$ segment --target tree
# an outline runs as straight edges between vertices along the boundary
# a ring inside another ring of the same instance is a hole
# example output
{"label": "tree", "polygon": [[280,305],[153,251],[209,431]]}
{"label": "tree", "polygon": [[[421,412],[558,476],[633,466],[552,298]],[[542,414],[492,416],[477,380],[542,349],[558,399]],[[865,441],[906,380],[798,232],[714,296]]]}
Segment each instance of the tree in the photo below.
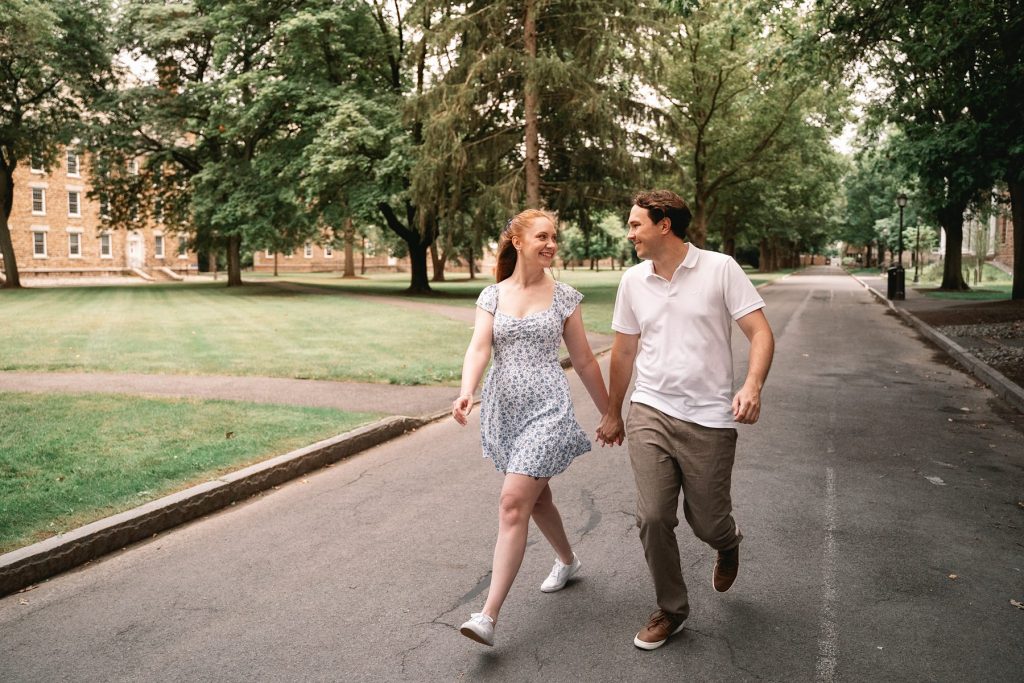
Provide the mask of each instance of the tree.
{"label": "tree", "polygon": [[935,0],[903,0],[898,3],[878,0],[845,0],[819,3],[837,50],[844,51],[850,60],[864,59],[886,86],[874,109],[904,132],[896,154],[919,178],[924,208],[947,234],[942,289],[968,289],[961,274],[964,213],[993,187],[998,176],[1018,183],[1024,176],[1024,119],[1016,95],[1024,81],[1021,38],[1024,21],[1019,2],[942,3]]}
{"label": "tree", "polygon": [[832,131],[841,122],[846,93],[836,82],[838,74],[814,37],[815,25],[800,7],[780,2],[747,3],[721,2],[713,3],[676,3],[678,10],[665,33],[662,60],[664,67],[655,86],[664,103],[666,148],[674,158],[682,183],[692,200],[693,217],[687,239],[704,247],[724,190],[767,175],[777,165],[773,158],[784,158],[791,148],[803,145],[803,137],[817,138],[814,128]]}
{"label": "tree", "polygon": [[638,123],[650,113],[637,85],[647,64],[650,12],[645,3],[598,0],[564,3],[507,0],[499,2],[436,3],[427,44],[432,86],[413,102],[417,118],[425,123],[412,174],[412,194],[423,213],[447,231],[469,223],[456,217],[489,217],[492,235],[518,206],[548,206],[589,233],[595,223],[591,214],[609,206],[623,206],[639,177],[645,141]]}
{"label": "tree", "polygon": [[[118,28],[121,47],[136,58],[156,64],[153,78],[122,86],[110,92],[103,113],[103,125],[94,129],[94,141],[107,157],[95,191],[109,197],[112,204],[140,204],[143,211],[151,211],[156,202],[179,209],[171,217],[171,226],[194,228],[193,246],[212,253],[223,249],[227,256],[228,286],[240,286],[242,245],[301,243],[317,233],[293,183],[280,181],[294,176],[295,159],[313,132],[304,118],[302,86],[289,79],[279,59],[285,47],[280,28],[310,5],[302,0],[279,3],[200,0],[186,4],[167,4],[154,0],[127,1]],[[133,180],[121,172],[125,159],[143,159],[142,181]],[[114,212],[109,223],[116,227],[131,227],[117,218],[129,212]],[[155,201],[142,202],[147,195]]]}
{"label": "tree", "polygon": [[46,168],[52,168],[61,145],[70,143],[89,103],[110,73],[109,49],[105,41],[109,4],[103,0],[5,0],[0,6],[0,246],[5,274],[4,288],[16,288],[21,286],[8,220],[13,207],[14,172],[19,162],[31,158],[39,159]]}

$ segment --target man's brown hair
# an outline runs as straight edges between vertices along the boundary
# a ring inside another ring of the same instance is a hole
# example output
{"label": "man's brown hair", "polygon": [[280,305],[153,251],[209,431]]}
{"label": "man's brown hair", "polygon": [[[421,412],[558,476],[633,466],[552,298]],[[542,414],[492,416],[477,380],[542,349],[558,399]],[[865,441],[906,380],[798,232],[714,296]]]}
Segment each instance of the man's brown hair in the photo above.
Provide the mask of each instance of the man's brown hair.
{"label": "man's brown hair", "polygon": [[685,201],[674,192],[666,190],[639,191],[633,198],[634,205],[639,206],[647,210],[648,215],[652,222],[656,224],[664,218],[669,218],[672,232],[681,239],[685,239],[687,229],[692,219],[692,215]]}

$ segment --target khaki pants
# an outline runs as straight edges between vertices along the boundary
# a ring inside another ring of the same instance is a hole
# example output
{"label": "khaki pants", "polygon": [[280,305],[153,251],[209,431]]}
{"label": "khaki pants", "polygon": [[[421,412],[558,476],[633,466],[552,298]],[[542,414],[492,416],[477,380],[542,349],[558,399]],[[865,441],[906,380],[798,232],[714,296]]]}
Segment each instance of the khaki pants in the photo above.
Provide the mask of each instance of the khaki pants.
{"label": "khaki pants", "polygon": [[730,489],[737,434],[733,428],[710,428],[674,418],[644,404],[631,403],[626,422],[628,448],[637,488],[637,521],[648,567],[653,579],[659,608],[670,615],[686,618],[689,612],[687,589],[683,578],[676,535],[678,498],[682,490],[684,516],[696,536],[716,550],[725,550],[737,547],[742,539],[732,515]]}

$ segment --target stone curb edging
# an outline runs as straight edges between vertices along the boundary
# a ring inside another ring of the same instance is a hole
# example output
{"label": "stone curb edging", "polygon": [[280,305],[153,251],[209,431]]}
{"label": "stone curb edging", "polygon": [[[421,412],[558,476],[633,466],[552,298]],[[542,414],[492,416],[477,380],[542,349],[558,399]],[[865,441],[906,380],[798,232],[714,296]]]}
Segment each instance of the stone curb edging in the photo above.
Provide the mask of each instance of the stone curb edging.
{"label": "stone curb edging", "polygon": [[960,345],[910,312],[895,305],[881,293],[856,276],[850,275],[881,302],[887,305],[890,309],[913,327],[921,334],[944,350],[969,373],[988,386],[998,396],[1020,412],[1024,413],[1024,390],[995,369],[983,362]]}
{"label": "stone curb edging", "polygon": [[395,438],[450,413],[446,412],[420,418],[393,416],[267,460],[132,509],[0,556],[0,597],[19,591],[35,583],[166,530],[223,508],[265,490]]}
{"label": "stone curb edging", "polygon": [[[41,581],[139,541],[221,509],[263,491],[378,445],[428,424],[449,416],[451,411],[447,409],[417,418],[394,416],[267,460],[192,487],[34,544],[0,555],[0,597],[14,593]],[[559,361],[564,370],[572,366],[567,356]],[[595,356],[603,355],[611,346],[594,350]]]}

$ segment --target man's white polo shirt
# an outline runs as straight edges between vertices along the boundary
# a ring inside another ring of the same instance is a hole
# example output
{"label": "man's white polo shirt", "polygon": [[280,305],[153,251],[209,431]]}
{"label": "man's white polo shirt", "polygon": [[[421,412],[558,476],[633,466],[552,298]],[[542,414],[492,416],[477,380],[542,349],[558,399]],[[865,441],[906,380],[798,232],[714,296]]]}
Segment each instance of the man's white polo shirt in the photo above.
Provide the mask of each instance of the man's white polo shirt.
{"label": "man's white polo shirt", "polygon": [[691,244],[683,261],[669,280],[654,273],[653,262],[645,261],[625,271],[618,289],[611,328],[622,333],[640,336],[636,365],[637,381],[631,401],[645,404],[676,418],[715,428],[735,427],[731,407],[733,393],[733,375],[731,342],[732,322],[766,305],[734,258],[716,252],[700,250]]}

